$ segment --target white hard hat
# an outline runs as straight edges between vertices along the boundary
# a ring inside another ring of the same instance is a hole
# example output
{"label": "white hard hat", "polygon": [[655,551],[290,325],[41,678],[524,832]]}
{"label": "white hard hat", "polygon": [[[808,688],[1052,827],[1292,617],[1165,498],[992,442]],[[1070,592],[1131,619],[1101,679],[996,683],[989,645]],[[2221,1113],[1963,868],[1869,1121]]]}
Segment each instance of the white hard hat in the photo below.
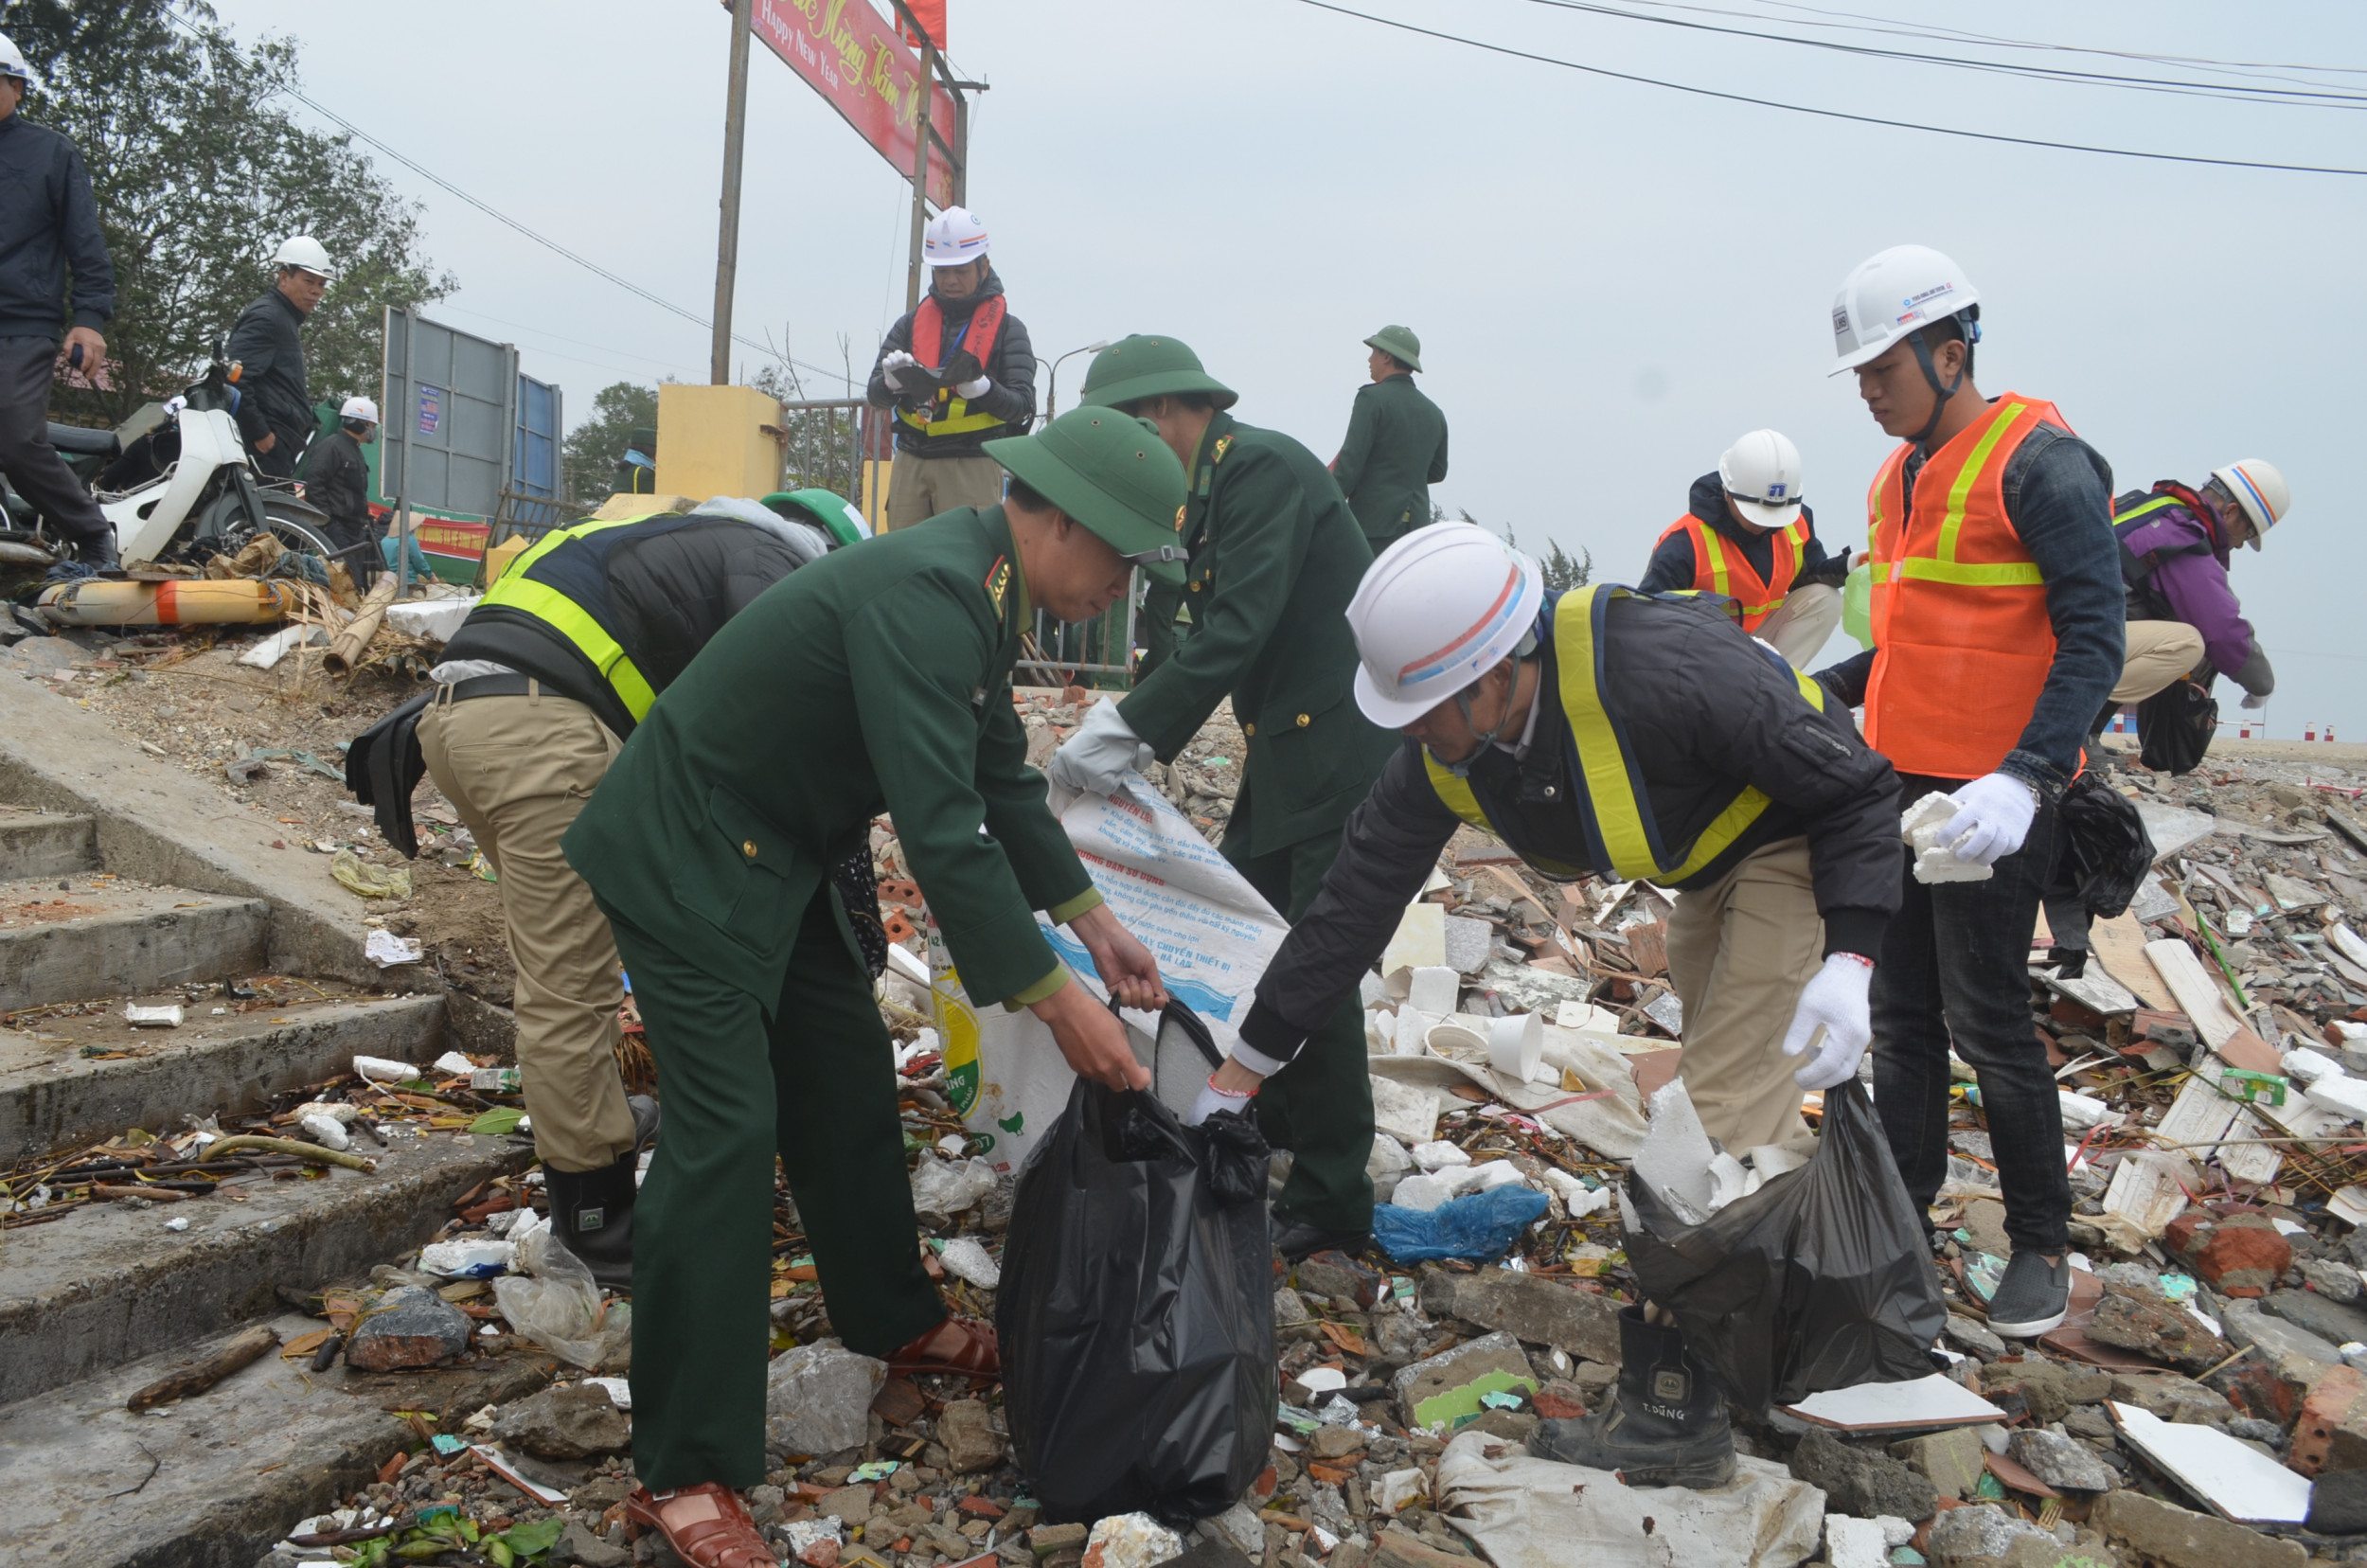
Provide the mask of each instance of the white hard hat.
{"label": "white hard hat", "polygon": [[932,268],[963,265],[988,255],[988,233],[982,222],[966,207],[948,207],[925,226],[923,246],[924,261]]}
{"label": "white hard hat", "polygon": [[2212,478],[2219,482],[2234,498],[2254,529],[2249,543],[2255,551],[2261,547],[2262,537],[2289,508],[2291,492],[2280,470],[2261,458],[2244,458],[2212,472]]}
{"label": "white hard hat", "polygon": [[1758,429],[1741,436],[1720,457],[1717,472],[1729,499],[1747,521],[1772,529],[1787,527],[1797,519],[1803,506],[1802,465],[1797,446],[1785,435],[1771,429]]}
{"label": "white hard hat", "polygon": [[1931,324],[1958,314],[1978,303],[1979,294],[1954,261],[1939,252],[1920,245],[1902,245],[1884,250],[1853,269],[1842,285],[1833,306],[1832,320],[1837,358],[1830,374],[1838,375],[1870,362],[1899,341]]}
{"label": "white hard hat", "polygon": [[1542,581],[1534,562],[1488,531],[1468,523],[1441,523],[1415,529],[1391,546],[1367,569],[1346,612],[1361,661],[1352,686],[1359,706],[1369,720],[1386,728],[1402,728],[1467,688],[1513,651],[1534,628],[1542,600]]}
{"label": "white hard hat", "polygon": [[336,276],[326,249],[310,235],[295,235],[284,241],[273,258],[276,266],[295,267],[328,279]]}
{"label": "white hard hat", "polygon": [[380,422],[380,413],[377,405],[373,400],[365,396],[355,396],[346,400],[340,410],[341,420],[366,422],[373,425]]}
{"label": "white hard hat", "polygon": [[33,80],[28,63],[21,50],[6,34],[0,34],[0,76],[12,77],[29,85]]}

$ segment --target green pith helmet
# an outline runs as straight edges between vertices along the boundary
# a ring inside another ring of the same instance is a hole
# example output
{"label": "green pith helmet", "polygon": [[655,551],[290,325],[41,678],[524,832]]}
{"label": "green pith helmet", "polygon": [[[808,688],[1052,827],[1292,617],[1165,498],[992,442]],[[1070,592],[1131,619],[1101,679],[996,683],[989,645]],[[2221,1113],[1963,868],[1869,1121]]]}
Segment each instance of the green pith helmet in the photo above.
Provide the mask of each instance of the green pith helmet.
{"label": "green pith helmet", "polygon": [[1185,554],[1180,536],[1187,492],[1184,468],[1149,422],[1095,406],[1079,406],[1029,435],[986,441],[984,451],[1010,473],[1162,583],[1182,586]]}
{"label": "green pith helmet", "polygon": [[1420,343],[1418,337],[1408,328],[1390,324],[1363,341],[1367,346],[1391,355],[1415,372],[1423,368],[1419,361]]}
{"label": "green pith helmet", "polygon": [[790,491],[775,491],[761,498],[760,504],[787,519],[811,523],[828,533],[835,548],[871,536],[870,526],[852,504],[830,490],[815,488]]}
{"label": "green pith helmet", "polygon": [[1090,405],[1113,406],[1151,397],[1185,393],[1206,393],[1220,410],[1237,403],[1238,395],[1207,374],[1196,353],[1176,338],[1137,334],[1123,338],[1096,355],[1089,366],[1080,400]]}

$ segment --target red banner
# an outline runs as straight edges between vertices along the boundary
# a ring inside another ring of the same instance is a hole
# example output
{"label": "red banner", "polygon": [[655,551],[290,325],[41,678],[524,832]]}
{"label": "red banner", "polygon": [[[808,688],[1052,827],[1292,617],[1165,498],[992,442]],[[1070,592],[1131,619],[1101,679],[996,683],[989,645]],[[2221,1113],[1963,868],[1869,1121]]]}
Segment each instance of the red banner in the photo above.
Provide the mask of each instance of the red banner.
{"label": "red banner", "polygon": [[[869,0],[754,0],[752,32],[837,109],[845,119],[909,182],[914,166],[920,110],[921,63],[917,54]],[[952,203],[952,172],[940,146],[932,146],[928,170],[928,198],[940,208]],[[955,116],[952,96],[939,85],[930,93],[932,118],[946,146],[952,145]]]}

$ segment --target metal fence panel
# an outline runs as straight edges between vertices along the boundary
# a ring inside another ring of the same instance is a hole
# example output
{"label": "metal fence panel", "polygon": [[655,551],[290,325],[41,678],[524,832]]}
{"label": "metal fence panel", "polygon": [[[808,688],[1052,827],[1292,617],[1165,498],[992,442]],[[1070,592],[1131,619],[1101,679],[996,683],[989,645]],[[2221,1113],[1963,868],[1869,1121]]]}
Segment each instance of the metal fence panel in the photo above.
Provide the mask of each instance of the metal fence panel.
{"label": "metal fence panel", "polygon": [[381,492],[416,508],[490,518],[508,481],[519,391],[516,350],[512,347],[459,331],[404,311],[389,309],[386,317]]}

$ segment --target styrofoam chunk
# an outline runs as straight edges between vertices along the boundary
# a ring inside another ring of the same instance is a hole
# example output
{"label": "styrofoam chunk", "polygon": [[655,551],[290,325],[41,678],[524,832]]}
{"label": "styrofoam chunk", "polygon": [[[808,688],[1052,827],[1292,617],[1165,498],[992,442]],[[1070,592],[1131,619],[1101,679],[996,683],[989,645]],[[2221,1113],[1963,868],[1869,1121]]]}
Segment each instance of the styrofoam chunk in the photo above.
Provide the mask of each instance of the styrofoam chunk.
{"label": "styrofoam chunk", "polygon": [[1416,968],[1412,971],[1407,1001],[1412,1007],[1442,1018],[1455,1011],[1460,992],[1460,975],[1455,969],[1441,965]]}

